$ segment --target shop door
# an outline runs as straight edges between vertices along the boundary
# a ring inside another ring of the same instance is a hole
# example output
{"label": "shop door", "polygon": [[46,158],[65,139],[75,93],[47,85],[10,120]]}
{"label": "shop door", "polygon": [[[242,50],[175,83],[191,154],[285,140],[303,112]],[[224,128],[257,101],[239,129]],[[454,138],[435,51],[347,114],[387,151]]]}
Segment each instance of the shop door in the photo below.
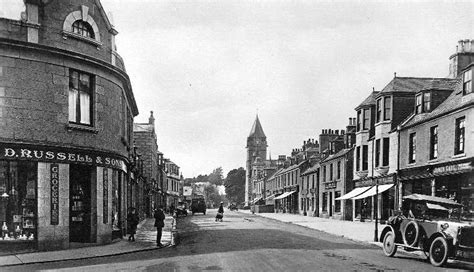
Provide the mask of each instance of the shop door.
{"label": "shop door", "polygon": [[70,165],[70,232],[70,242],[79,242],[86,243],[91,241],[91,185],[91,168],[86,166],[76,165]]}
{"label": "shop door", "polygon": [[329,206],[328,210],[329,214],[329,216],[332,216],[333,214],[333,196],[332,192],[329,192],[329,203],[328,201]]}

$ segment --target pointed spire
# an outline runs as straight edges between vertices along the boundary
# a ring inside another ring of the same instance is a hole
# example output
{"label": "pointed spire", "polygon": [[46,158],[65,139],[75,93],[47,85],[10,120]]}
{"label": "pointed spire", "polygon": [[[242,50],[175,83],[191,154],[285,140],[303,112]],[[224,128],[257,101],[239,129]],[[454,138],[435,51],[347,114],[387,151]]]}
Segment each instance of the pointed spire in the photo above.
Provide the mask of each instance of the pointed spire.
{"label": "pointed spire", "polygon": [[153,115],[153,111],[150,111],[149,123],[150,125],[154,125],[155,121],[155,119]]}
{"label": "pointed spire", "polygon": [[256,119],[252,127],[249,137],[266,137],[263,131],[263,129],[261,125],[259,119],[257,114]]}

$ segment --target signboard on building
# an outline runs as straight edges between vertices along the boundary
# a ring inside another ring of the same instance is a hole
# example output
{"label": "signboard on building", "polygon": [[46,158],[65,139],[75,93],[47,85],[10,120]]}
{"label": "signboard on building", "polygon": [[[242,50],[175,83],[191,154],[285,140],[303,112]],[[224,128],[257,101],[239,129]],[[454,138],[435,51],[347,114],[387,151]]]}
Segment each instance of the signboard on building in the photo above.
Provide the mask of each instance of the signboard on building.
{"label": "signboard on building", "polygon": [[433,170],[433,174],[436,175],[451,174],[449,173],[464,171],[468,171],[472,170],[471,162],[467,162],[465,163],[453,164],[436,167]]}
{"label": "signboard on building", "polygon": [[53,225],[58,225],[59,223],[59,165],[57,164],[52,164],[50,170],[50,174],[51,180],[50,178],[51,207],[51,215],[50,224]]}
{"label": "signboard on building", "polygon": [[117,156],[113,156],[102,152],[92,151],[85,152],[87,151],[54,147],[49,147],[30,145],[10,144],[0,143],[0,160],[21,160],[38,161],[56,163],[78,163],[113,168],[127,172],[126,162]]}

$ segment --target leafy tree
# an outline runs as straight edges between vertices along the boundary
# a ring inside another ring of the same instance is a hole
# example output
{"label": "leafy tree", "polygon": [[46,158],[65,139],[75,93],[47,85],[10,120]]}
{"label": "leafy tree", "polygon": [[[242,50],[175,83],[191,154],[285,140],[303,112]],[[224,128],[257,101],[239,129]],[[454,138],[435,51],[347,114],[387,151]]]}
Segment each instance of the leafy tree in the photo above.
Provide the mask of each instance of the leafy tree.
{"label": "leafy tree", "polygon": [[226,193],[227,199],[231,202],[240,203],[244,202],[245,190],[245,178],[246,172],[241,166],[240,168],[231,170],[228,174],[224,182],[224,185],[226,189]]}
{"label": "leafy tree", "polygon": [[214,169],[212,173],[208,176],[208,181],[212,184],[218,185],[222,185],[223,183],[223,172],[222,167],[217,167],[219,168]]}
{"label": "leafy tree", "polygon": [[221,200],[223,203],[223,196],[219,195],[218,189],[217,189],[216,185],[212,184],[210,184],[204,187],[204,196],[206,200],[206,201],[210,207],[216,207],[220,204]]}

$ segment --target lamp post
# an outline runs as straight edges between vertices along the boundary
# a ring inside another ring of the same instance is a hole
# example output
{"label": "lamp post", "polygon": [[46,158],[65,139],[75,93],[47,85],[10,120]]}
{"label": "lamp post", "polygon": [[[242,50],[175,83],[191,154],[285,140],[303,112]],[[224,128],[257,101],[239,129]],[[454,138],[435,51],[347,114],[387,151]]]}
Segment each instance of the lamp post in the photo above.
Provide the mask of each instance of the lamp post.
{"label": "lamp post", "polygon": [[376,186],[375,184],[376,190],[375,198],[374,209],[375,223],[374,238],[374,242],[378,242],[378,180],[376,177]]}

